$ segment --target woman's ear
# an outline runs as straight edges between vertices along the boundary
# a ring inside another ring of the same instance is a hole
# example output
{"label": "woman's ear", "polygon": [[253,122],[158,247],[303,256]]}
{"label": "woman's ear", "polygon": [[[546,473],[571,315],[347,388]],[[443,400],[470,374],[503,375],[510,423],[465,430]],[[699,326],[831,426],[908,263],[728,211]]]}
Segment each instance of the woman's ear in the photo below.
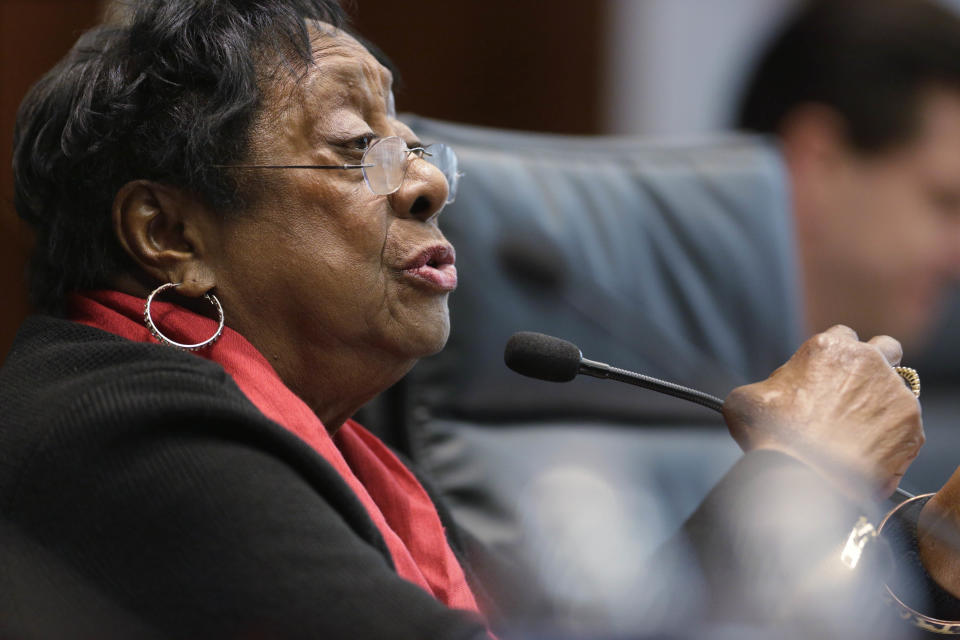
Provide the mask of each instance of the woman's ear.
{"label": "woman's ear", "polygon": [[124,184],[115,195],[112,212],[114,231],[120,244],[136,265],[151,279],[161,283],[170,282],[181,283],[176,292],[187,297],[199,297],[214,287],[216,280],[207,249],[212,243],[208,235],[216,226],[210,224],[213,215],[205,206],[178,189],[147,180],[137,180]]}

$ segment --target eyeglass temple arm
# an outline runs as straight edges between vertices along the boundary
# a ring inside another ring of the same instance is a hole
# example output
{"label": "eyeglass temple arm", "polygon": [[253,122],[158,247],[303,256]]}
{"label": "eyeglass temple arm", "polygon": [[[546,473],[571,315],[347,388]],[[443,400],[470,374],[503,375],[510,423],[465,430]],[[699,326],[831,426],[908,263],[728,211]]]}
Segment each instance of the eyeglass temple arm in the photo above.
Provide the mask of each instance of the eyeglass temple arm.
{"label": "eyeglass temple arm", "polygon": [[257,169],[294,169],[298,168],[307,169],[329,169],[333,170],[340,169],[357,169],[370,168],[375,166],[374,164],[336,165],[265,165],[255,164],[253,165],[211,165],[217,168]]}
{"label": "eyeglass temple arm", "polygon": [[[255,164],[251,165],[243,164],[223,164],[211,165],[216,168],[226,168],[291,169],[299,168],[308,169],[356,169],[371,168],[376,165],[367,163],[363,164],[325,165],[275,165]],[[433,154],[428,150],[429,144],[427,147],[421,146],[407,149],[407,152],[421,152],[425,155],[433,157]]]}

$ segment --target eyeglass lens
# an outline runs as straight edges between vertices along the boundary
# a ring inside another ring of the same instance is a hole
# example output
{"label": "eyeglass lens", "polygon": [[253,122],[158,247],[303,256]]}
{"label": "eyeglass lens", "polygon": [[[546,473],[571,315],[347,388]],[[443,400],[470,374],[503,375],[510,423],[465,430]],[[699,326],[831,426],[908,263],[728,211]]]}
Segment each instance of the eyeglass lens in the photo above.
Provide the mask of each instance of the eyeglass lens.
{"label": "eyeglass lens", "polygon": [[438,143],[428,146],[427,151],[430,155],[425,155],[424,158],[430,163],[439,169],[444,175],[447,181],[448,187],[448,193],[446,204],[453,203],[456,197],[460,174],[458,168],[458,159],[452,148],[444,144]]}
{"label": "eyeglass lens", "polygon": [[[362,159],[364,177],[371,191],[377,195],[388,195],[398,190],[404,179],[408,163],[409,150],[404,140],[396,135],[376,140],[367,150]],[[442,144],[434,144],[429,146],[422,157],[441,171],[447,180],[448,190],[447,204],[454,202],[459,175],[457,169],[457,157],[451,148]]]}

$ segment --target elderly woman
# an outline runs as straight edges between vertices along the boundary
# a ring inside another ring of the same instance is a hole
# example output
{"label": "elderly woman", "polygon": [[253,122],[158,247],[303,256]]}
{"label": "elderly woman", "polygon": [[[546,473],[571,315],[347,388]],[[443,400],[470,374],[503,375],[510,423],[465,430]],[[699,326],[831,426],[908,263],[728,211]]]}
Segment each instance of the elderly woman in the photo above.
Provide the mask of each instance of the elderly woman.
{"label": "elderly woman", "polygon": [[[29,94],[19,111],[15,156],[17,210],[37,231],[32,290],[47,314],[26,321],[0,375],[0,505],[0,627],[5,637],[487,637],[482,592],[458,549],[454,527],[410,470],[350,417],[360,406],[404,375],[418,358],[441,350],[448,334],[447,296],[457,283],[453,249],[438,228],[437,218],[456,186],[456,163],[448,148],[425,145],[395,117],[389,71],[345,30],[339,7],[324,0],[142,2],[122,24],[92,30]],[[755,515],[799,492],[830,504],[890,494],[923,441],[917,402],[890,367],[900,359],[899,344],[885,336],[863,344],[848,328],[836,327],[812,340],[767,381],[742,388],[727,401],[727,424],[747,453],[690,522],[691,539],[749,535]],[[706,584],[734,575],[740,556],[713,539],[704,548]],[[810,532],[847,535],[811,520],[804,533],[776,531],[793,548],[812,547]],[[731,495],[757,498],[734,518],[722,517]],[[781,484],[775,497],[753,490]]]}

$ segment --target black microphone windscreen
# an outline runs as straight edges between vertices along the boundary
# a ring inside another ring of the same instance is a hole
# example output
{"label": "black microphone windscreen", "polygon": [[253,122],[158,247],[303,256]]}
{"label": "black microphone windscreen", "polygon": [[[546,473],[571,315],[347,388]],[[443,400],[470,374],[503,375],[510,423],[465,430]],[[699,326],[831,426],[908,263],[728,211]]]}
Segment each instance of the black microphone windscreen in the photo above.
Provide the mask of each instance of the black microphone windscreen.
{"label": "black microphone windscreen", "polygon": [[517,332],[507,342],[504,355],[505,364],[514,371],[523,375],[539,379],[556,382],[564,382],[572,380],[578,375],[582,355],[580,349],[572,343],[558,338],[535,332]]}

